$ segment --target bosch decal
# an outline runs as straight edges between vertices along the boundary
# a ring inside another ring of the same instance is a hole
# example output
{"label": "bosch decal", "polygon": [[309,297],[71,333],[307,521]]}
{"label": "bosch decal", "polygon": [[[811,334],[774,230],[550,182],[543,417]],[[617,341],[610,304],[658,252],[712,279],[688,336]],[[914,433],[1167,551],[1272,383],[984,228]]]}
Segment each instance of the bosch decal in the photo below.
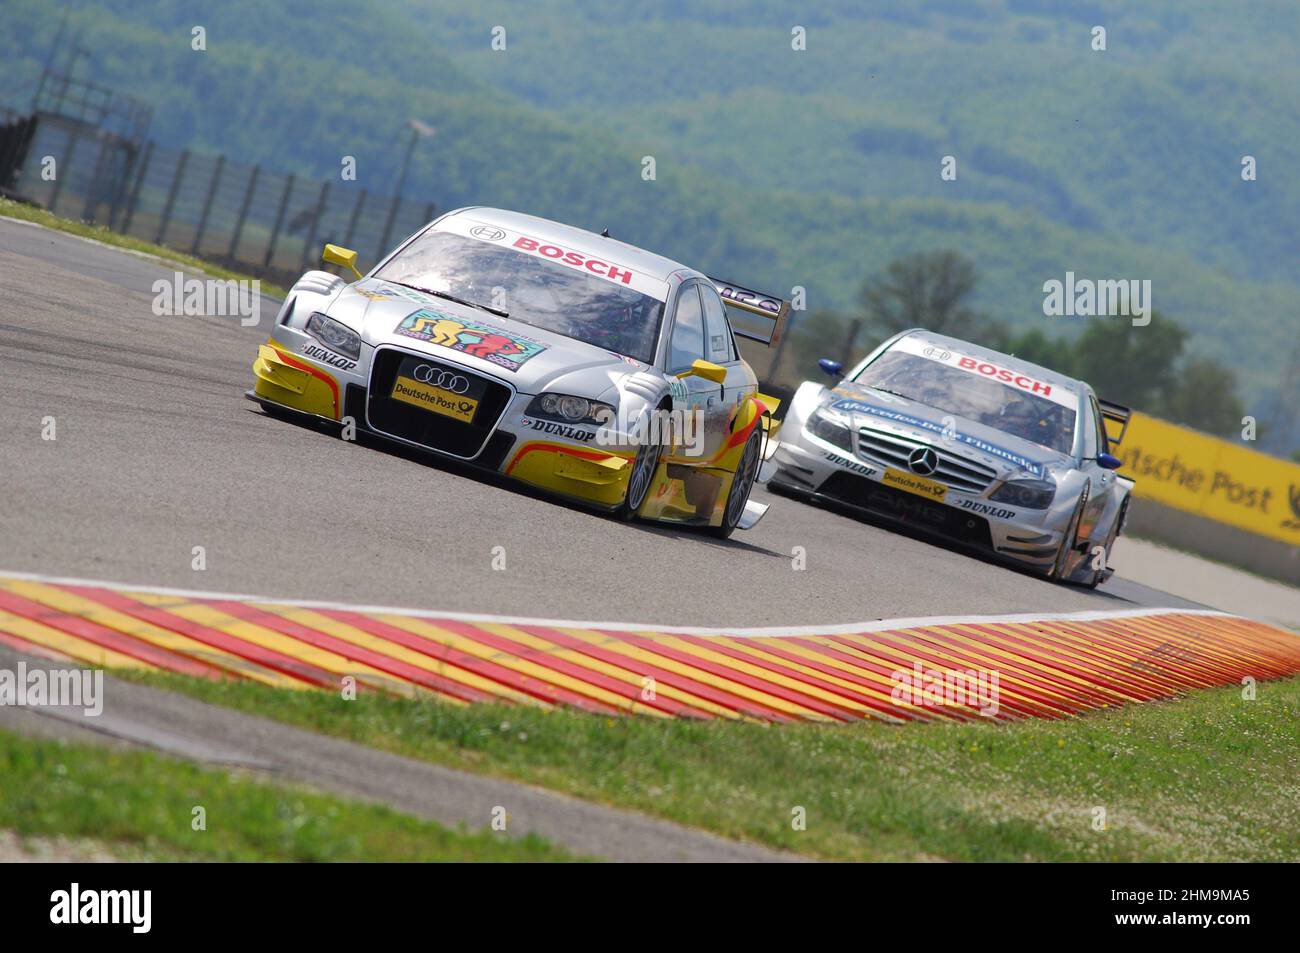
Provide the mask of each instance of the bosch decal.
{"label": "bosch decal", "polygon": [[512,247],[579,269],[583,269],[598,276],[627,285],[631,283],[633,275],[631,270],[620,268],[595,258],[586,257],[580,253],[572,250],[567,250],[555,244],[542,243],[526,236],[521,236],[513,243]]}
{"label": "bosch decal", "polygon": [[1076,408],[1078,395],[1068,389],[1035,378],[1018,371],[1003,367],[987,360],[966,355],[910,337],[897,342],[892,349],[911,354],[973,374],[995,380],[1006,385],[1047,399],[1062,406]]}

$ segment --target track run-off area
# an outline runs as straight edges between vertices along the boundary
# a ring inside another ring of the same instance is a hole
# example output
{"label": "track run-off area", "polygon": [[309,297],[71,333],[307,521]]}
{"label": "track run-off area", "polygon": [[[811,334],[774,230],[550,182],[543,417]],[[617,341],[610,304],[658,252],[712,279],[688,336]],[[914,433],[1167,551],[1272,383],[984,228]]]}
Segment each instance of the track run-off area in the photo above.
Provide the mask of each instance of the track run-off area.
{"label": "track run-off area", "polygon": [[831,721],[979,718],[985,697],[940,703],[898,695],[899,673],[992,672],[998,681],[994,718],[1057,717],[1209,687],[1300,672],[1300,636],[1116,576],[1096,592],[1065,586],[853,518],[755,490],[773,508],[756,528],[723,542],[688,530],[627,523],[547,499],[454,464],[273,419],[242,397],[277,302],[264,301],[259,327],[228,317],[158,316],[152,308],[154,280],[174,277],[171,265],[38,227],[0,220],[0,472],[7,498],[0,521],[0,640],[21,652],[106,666],[249,678],[285,687],[333,690],[350,676],[361,691],[426,692],[454,704],[493,700],[649,715]]}

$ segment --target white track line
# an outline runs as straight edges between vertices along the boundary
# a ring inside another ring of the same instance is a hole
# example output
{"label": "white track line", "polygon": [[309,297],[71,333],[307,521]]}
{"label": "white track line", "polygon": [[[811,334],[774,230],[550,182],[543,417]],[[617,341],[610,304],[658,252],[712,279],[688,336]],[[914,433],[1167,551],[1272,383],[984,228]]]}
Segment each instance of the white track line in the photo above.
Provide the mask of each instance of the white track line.
{"label": "white track line", "polygon": [[248,594],[235,594],[100,581],[0,570],[0,580],[10,578],[48,584],[96,587],[126,592],[137,592],[193,599],[217,599],[365,613],[448,619],[465,622],[611,630],[625,632],[648,632],[708,636],[754,637],[767,636],[831,636],[938,625],[1107,620],[1169,614],[1228,617],[1234,615],[1220,610],[1146,607],[1127,610],[1092,610],[1067,613],[1029,613],[998,615],[974,615],[895,618],[836,625],[751,627],[693,627],[646,624],[549,619],[352,604],[330,601],[287,599]]}

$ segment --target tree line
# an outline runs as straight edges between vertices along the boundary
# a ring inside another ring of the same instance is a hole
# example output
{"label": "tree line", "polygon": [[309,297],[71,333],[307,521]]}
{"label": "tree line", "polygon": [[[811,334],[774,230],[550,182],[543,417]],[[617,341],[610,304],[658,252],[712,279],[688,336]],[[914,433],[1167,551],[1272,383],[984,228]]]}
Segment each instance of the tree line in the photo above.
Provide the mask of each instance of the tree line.
{"label": "tree line", "polygon": [[968,340],[1089,382],[1101,397],[1155,416],[1223,437],[1240,436],[1244,411],[1234,372],[1220,361],[1189,351],[1189,333],[1172,318],[1153,310],[1149,324],[1135,327],[1127,317],[1053,318],[1054,322],[1084,323],[1082,331],[1073,336],[1039,327],[1017,331],[1007,322],[976,309],[971,302],[979,279],[974,263],[957,251],[937,250],[911,254],[892,261],[883,272],[864,281],[857,296],[858,308],[850,314],[824,309],[810,312],[795,323],[786,350],[768,375],[780,383],[803,376],[822,356],[838,360],[848,367],[883,340],[900,331],[917,327]]}

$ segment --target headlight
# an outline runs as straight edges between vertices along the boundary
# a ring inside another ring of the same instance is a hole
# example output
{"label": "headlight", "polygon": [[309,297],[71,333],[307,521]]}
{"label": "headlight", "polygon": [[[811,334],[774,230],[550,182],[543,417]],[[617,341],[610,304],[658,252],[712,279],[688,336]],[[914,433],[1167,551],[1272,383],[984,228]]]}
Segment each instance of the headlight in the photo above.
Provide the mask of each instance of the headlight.
{"label": "headlight", "polygon": [[810,418],[807,427],[810,433],[850,453],[853,451],[852,432],[846,424],[825,414],[820,410],[815,410]]}
{"label": "headlight", "polygon": [[570,395],[551,393],[545,393],[534,398],[526,409],[526,415],[571,423],[585,423],[604,424],[615,417],[615,410],[611,405],[598,401]]}
{"label": "headlight", "polygon": [[317,311],[309,317],[305,329],[310,335],[330,349],[354,359],[359,358],[361,340],[359,335],[341,323]]}
{"label": "headlight", "polygon": [[1007,481],[990,496],[991,500],[1033,509],[1047,509],[1054,499],[1056,488],[1054,481],[1033,479]]}

